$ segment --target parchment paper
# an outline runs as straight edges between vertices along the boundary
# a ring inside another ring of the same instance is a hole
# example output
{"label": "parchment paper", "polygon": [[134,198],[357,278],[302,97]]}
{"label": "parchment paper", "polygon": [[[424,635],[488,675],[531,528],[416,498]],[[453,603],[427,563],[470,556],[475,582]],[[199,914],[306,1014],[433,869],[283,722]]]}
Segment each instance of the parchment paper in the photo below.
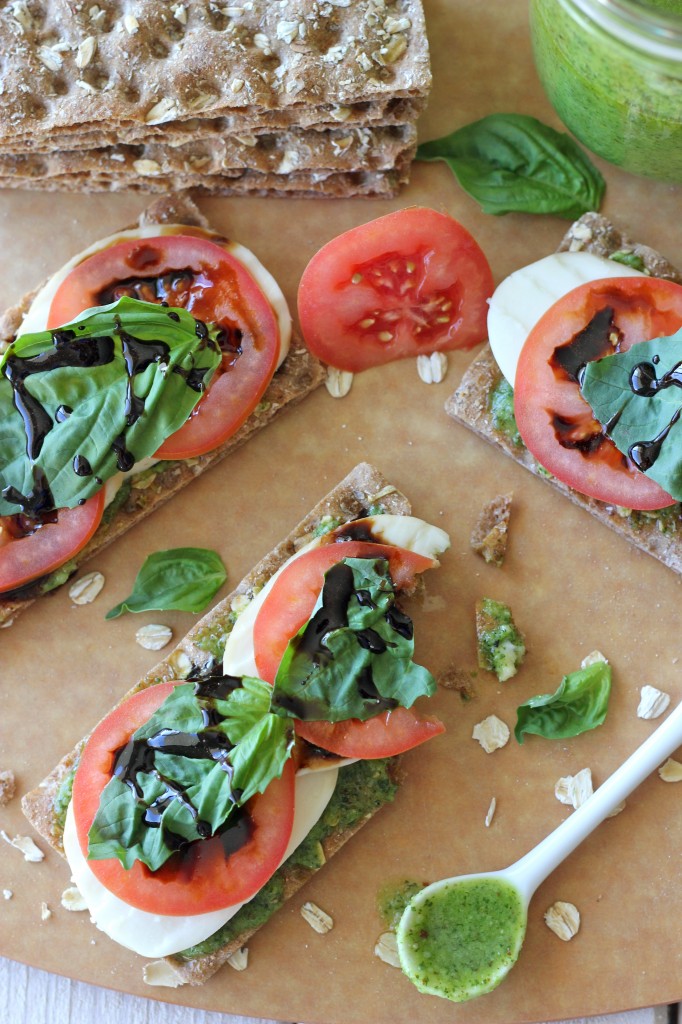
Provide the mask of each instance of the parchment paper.
{"label": "parchment paper", "polygon": [[[472,355],[455,353],[445,382],[427,387],[410,361],[358,375],[348,398],[334,401],[323,388],[91,564],[106,575],[106,587],[92,606],[73,607],[65,590],[37,604],[0,636],[0,768],[13,768],[21,791],[30,790],[157,657],[134,643],[135,630],[146,622],[167,622],[179,637],[194,619],[179,613],[151,613],[104,622],[104,613],[126,595],[146,554],[177,545],[210,546],[221,552],[233,584],[357,461],[372,460],[411,498],[416,513],[451,531],[452,548],[429,578],[426,602],[411,608],[416,623],[417,657],[436,673],[452,665],[471,672],[475,698],[467,704],[453,691],[442,691],[434,702],[447,727],[447,735],[406,757],[407,778],[394,805],[383,812],[250,942],[250,965],[244,974],[226,968],[201,989],[153,990],[142,983],[142,959],[115,946],[82,915],[62,910],[59,896],[70,880],[66,865],[51,851],[42,864],[25,864],[19,852],[0,844],[0,888],[14,892],[1,906],[0,954],[94,983],[206,1009],[326,1024],[425,1022],[508,1024],[601,1013],[682,999],[682,948],[679,941],[682,788],[652,777],[541,887],[532,904],[527,937],[518,965],[497,992],[461,1007],[418,994],[405,977],[373,956],[374,942],[384,927],[374,905],[381,886],[407,877],[429,881],[441,876],[503,866],[519,857],[571,812],[552,795],[557,778],[590,766],[597,786],[656,726],[636,718],[639,688],[647,682],[680,698],[680,578],[627,544],[447,418],[442,407]],[[420,202],[455,215],[473,232],[489,257],[496,279],[556,248],[567,224],[553,217],[486,217],[458,188],[444,166],[418,164],[410,188],[395,202],[340,201],[208,200],[201,203],[217,227],[253,248],[282,284],[293,305],[300,273],[315,250],[336,233],[399,207]],[[431,0],[426,4],[435,76],[433,98],[420,130],[426,140],[496,110],[527,112],[559,127],[532,68],[525,7],[521,0],[468,4],[462,0]],[[10,303],[84,245],[133,220],[146,201],[141,196],[66,197],[14,192],[0,194],[1,304]],[[570,741],[553,743],[533,737],[487,756],[470,735],[474,724],[493,712],[513,726],[516,706],[533,694],[549,692],[596,647],[612,661],[614,692],[605,726]],[[609,183],[604,213],[681,265],[679,188],[634,179],[598,161]],[[503,685],[476,668],[473,605],[483,595],[506,601],[526,634],[529,652],[519,676]],[[481,505],[505,489],[515,493],[510,548],[502,570],[486,565],[469,550],[469,533]],[[581,932],[567,945],[546,929],[542,914],[556,898],[576,903],[582,914]],[[324,937],[313,932],[298,913],[303,899],[312,899],[334,917],[334,929]],[[0,811],[0,826],[10,835],[28,831],[16,800]],[[498,808],[490,828],[483,823],[493,795]],[[42,900],[54,913],[41,921]]]}

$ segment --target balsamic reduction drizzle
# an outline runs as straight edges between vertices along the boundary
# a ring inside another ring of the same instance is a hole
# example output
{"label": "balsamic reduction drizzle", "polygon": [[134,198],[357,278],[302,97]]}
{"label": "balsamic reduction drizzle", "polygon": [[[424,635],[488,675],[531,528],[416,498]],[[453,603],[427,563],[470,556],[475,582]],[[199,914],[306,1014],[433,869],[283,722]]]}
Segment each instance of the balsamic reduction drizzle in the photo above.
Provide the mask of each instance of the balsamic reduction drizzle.
{"label": "balsamic reduction drizzle", "polygon": [[[224,719],[215,706],[216,701],[223,700],[241,685],[241,679],[229,676],[219,677],[215,674],[203,677],[195,683],[194,691],[202,713],[202,729],[194,733],[165,728],[146,738],[131,739],[115,753],[112,775],[130,789],[136,801],[144,804],[144,792],[138,776],[142,774],[153,777],[163,784],[164,791],[145,808],[143,819],[144,825],[149,828],[163,827],[164,843],[176,852],[193,842],[172,831],[164,821],[164,812],[175,802],[181,804],[193,819],[200,840],[212,837],[211,823],[203,821],[184,787],[165,776],[157,766],[156,756],[161,753],[216,762],[232,778],[233,768],[228,759],[233,746],[219,727]],[[231,816],[218,831],[226,854],[233,852],[247,841],[251,833],[250,817],[240,808],[241,813]],[[239,802],[243,791],[235,787],[231,792],[232,803]]]}
{"label": "balsamic reduction drizzle", "polygon": [[[332,631],[348,627],[348,605],[354,593],[361,605],[370,606],[372,602],[368,591],[362,590],[355,593],[353,572],[350,566],[341,561],[331,567],[326,574],[321,596],[321,604],[302,633],[296,636],[290,641],[297,653],[307,657],[315,668],[325,667],[331,660],[332,656],[325,640]],[[303,720],[325,717],[325,709],[316,707],[316,702],[307,697],[281,693],[276,689],[273,694],[272,702]],[[385,697],[378,691],[374,681],[371,662],[362,672],[358,681],[358,691],[363,699],[384,710],[390,710],[398,706],[398,701],[394,698]],[[386,640],[373,628],[367,627],[353,633],[360,647],[375,654],[381,654],[396,644]],[[385,620],[403,637],[412,639],[412,621],[393,604],[385,613]],[[360,530],[367,531],[366,525],[360,525]],[[301,691],[305,689],[305,679],[301,685]]]}
{"label": "balsamic reduction drizzle", "polygon": [[[71,329],[58,329],[51,332],[52,348],[32,356],[9,355],[2,372],[12,388],[13,402],[23,421],[28,459],[33,463],[39,458],[46,438],[55,425],[66,421],[73,413],[73,408],[62,403],[56,410],[53,418],[40,401],[29,392],[26,383],[31,375],[62,368],[95,368],[112,362],[115,357],[115,338],[110,335],[84,338]],[[144,412],[144,399],[134,393],[133,384],[135,376],[143,372],[153,363],[168,363],[171,347],[163,341],[144,341],[128,333],[116,315],[114,334],[120,338],[127,379],[124,413],[126,426],[131,427]],[[45,473],[34,466],[34,489],[25,496],[13,486],[5,487],[1,495],[8,501],[19,506],[25,514],[35,519],[54,509],[54,503]],[[136,458],[128,448],[124,430],[112,443],[118,469],[125,472],[133,468]],[[207,369],[175,367],[189,388],[197,392],[205,391]],[[84,455],[76,454],[72,462],[73,472],[82,478],[93,474],[92,466]],[[196,334],[203,344],[213,344],[206,324],[195,319]],[[179,315],[171,310],[167,315],[176,322]],[[182,282],[189,272],[179,272]]]}
{"label": "balsamic reduction drizzle", "polygon": [[622,334],[615,324],[613,307],[606,306],[597,312],[583,329],[575,334],[569,341],[555,348],[549,362],[550,366],[556,371],[561,371],[571,381],[580,384],[584,373],[585,367],[588,362],[618,351]]}
{"label": "balsamic reduction drizzle", "polygon": [[[631,371],[629,383],[633,394],[644,397],[653,397],[659,392],[672,387],[682,388],[682,361],[658,377],[655,366],[660,362],[660,356],[654,355],[651,362],[643,361],[635,365]],[[682,413],[682,406],[673,413],[670,420],[653,439],[632,443],[627,453],[637,468],[644,472],[652,468],[659,456],[663,445],[672,428],[679,420]]]}

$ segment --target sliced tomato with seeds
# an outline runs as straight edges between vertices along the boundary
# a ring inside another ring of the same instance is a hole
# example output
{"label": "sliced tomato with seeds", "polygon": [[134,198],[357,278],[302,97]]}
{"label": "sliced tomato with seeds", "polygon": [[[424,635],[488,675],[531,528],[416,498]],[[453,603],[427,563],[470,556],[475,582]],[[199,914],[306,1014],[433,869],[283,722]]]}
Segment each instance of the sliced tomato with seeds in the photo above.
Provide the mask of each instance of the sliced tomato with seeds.
{"label": "sliced tomato with seeds", "polygon": [[[247,801],[246,810],[250,820],[249,837],[236,851],[227,854],[219,835],[196,842],[174,855],[157,871],[152,872],[139,861],[126,870],[117,859],[89,860],[88,865],[101,883],[118,898],[140,910],[174,916],[188,916],[222,909],[247,900],[261,888],[279,866],[291,836],[294,814],[295,768],[290,758],[281,777],[272,781],[264,792]],[[98,808],[101,793],[111,777],[117,752],[160,706],[178,682],[153,685],[134,694],[112,711],[95,729],[86,743],[75,775],[72,800],[78,840],[83,853],[87,858],[89,830]]]}
{"label": "sliced tomato with seeds", "polygon": [[276,368],[279,354],[280,334],[276,315],[256,279],[228,249],[205,237],[178,234],[123,240],[88,257],[71,271],[54,296],[49,313],[48,328],[58,327],[79,315],[84,309],[113,302],[124,295],[185,308],[198,319],[219,324],[222,330],[223,359],[205,393],[184,425],[166,440],[156,454],[160,459],[179,459],[197,456],[217,447],[237,431],[259,402]]}
{"label": "sliced tomato with seeds", "polygon": [[672,335],[682,326],[682,286],[666,280],[644,277],[602,279],[582,285],[565,295],[547,311],[531,331],[520,354],[515,381],[514,406],[517,425],[525,444],[542,466],[567,485],[588,496],[620,506],[642,510],[662,508],[674,503],[672,497],[620,452],[597,422],[579,387],[580,369],[586,362],[617,351],[625,351],[639,342]]}
{"label": "sliced tomato with seeds", "polygon": [[6,593],[24,586],[54,571],[75,556],[90,540],[101,521],[104,509],[104,490],[78,506],[55,511],[51,520],[36,524],[19,514],[14,516],[0,517],[0,593]]}
{"label": "sliced tomato with seeds", "polygon": [[298,310],[303,336],[310,350],[329,366],[354,372],[397,359],[451,349],[472,347],[486,338],[487,301],[493,290],[493,277],[485,255],[469,232],[454,219],[431,209],[414,207],[397,211],[346,232],[330,241],[311,259],[302,276],[298,293]]}

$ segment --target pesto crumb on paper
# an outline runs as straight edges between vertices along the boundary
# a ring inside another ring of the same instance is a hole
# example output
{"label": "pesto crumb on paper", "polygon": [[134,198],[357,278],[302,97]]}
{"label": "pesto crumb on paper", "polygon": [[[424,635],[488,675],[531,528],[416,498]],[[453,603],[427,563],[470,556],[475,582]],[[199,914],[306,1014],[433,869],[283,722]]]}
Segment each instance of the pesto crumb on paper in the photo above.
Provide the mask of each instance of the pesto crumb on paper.
{"label": "pesto crumb on paper", "polygon": [[494,672],[500,682],[506,681],[514,676],[524,659],[526,652],[525,639],[513,620],[511,610],[506,604],[489,598],[484,598],[476,602],[475,614],[476,620],[476,630],[479,667]]}

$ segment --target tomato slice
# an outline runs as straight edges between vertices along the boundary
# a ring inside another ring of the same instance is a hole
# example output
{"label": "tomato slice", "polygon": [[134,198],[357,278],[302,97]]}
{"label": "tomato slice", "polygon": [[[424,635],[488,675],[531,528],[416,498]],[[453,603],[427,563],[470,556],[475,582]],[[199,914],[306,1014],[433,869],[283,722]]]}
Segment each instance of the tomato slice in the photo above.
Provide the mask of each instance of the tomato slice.
{"label": "tomato slice", "polygon": [[[340,541],[318,547],[294,559],[278,577],[263,604],[254,624],[254,644],[256,665],[262,678],[273,684],[281,660],[289,640],[310,617],[323,584],[325,571],[344,557],[385,558],[389,561],[389,571],[396,587],[404,589],[413,582],[415,575],[437,565],[435,560],[395,546],[361,541]],[[442,723],[433,716],[423,716],[413,709],[397,708],[366,721],[353,719],[333,724],[325,721],[295,721],[295,729],[299,736],[316,746],[345,757],[380,758],[403,752],[445,731]]]}
{"label": "tomato slice", "polygon": [[265,294],[245,266],[224,247],[205,237],[178,234],[125,240],[97,252],[75,267],[57,290],[49,310],[48,328],[64,325],[87,308],[112,302],[124,295],[185,308],[199,319],[219,324],[223,330],[223,360],[204,395],[185,424],[165,441],[156,454],[161,459],[190,458],[214,449],[235,433],[259,402],[275,371],[279,355],[280,335],[277,318]]}
{"label": "tomato slice", "polygon": [[384,558],[388,560],[390,575],[396,587],[404,589],[412,582],[416,574],[434,566],[434,560],[399,547],[359,541],[346,541],[315,548],[295,558],[276,579],[255,620],[253,631],[255,661],[260,677],[273,686],[278,668],[289,641],[309,619],[324,582],[324,575],[330,567],[345,558]]}
{"label": "tomato slice", "polygon": [[446,727],[436,716],[422,715],[413,709],[399,707],[364,721],[355,719],[334,723],[323,721],[295,721],[295,730],[300,737],[313,745],[343,757],[370,759],[383,758],[403,753],[444,732]]}
{"label": "tomato slice", "polygon": [[104,507],[104,492],[102,491],[75,508],[58,510],[55,522],[46,522],[30,533],[23,535],[17,528],[22,516],[12,516],[0,518],[0,594],[23,586],[57,569],[81,550],[94,534],[102,518]]}
{"label": "tomato slice", "polygon": [[586,495],[608,503],[635,509],[655,509],[673,504],[673,499],[653,480],[644,474],[607,438],[580,391],[575,366],[615,351],[626,351],[635,343],[673,334],[682,326],[682,286],[669,281],[646,277],[609,278],[579,286],[557,301],[533,328],[522,349],[516,373],[514,405],[518,428],[527,447],[542,465],[564,483]]}
{"label": "tomato slice", "polygon": [[[107,889],[123,901],[141,910],[175,916],[193,915],[225,908],[248,899],[255,894],[277,869],[287,847],[293,826],[295,777],[294,763],[289,758],[282,776],[270,783],[266,790],[249,801],[246,808],[251,821],[251,833],[247,842],[234,852],[226,854],[219,837],[198,841],[174,856],[158,871],[152,872],[138,860],[131,869],[124,869],[116,858],[88,862],[94,874]],[[75,776],[72,799],[78,839],[83,853],[87,856],[88,832],[97,810],[101,793],[111,776],[115,754],[128,740],[134,731],[147,721],[178,683],[160,683],[139,691],[116,708],[95,728],[85,747]]]}
{"label": "tomato slice", "polygon": [[302,332],[309,349],[323,361],[336,368],[355,372],[396,359],[443,350],[471,347],[486,338],[487,301],[493,290],[493,277],[485,255],[469,232],[453,218],[427,208],[414,207],[400,210],[345,232],[328,243],[313,257],[302,275],[298,293],[298,309]]}

